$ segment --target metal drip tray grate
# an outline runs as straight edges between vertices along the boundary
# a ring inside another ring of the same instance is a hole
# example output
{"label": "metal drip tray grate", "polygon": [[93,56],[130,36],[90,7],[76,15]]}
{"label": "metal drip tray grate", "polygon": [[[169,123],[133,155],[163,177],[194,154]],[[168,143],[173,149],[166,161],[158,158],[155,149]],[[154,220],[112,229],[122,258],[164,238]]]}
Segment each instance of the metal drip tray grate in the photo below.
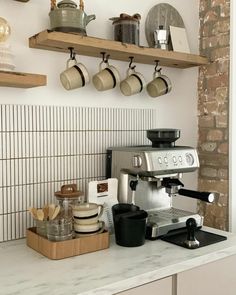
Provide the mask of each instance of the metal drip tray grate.
{"label": "metal drip tray grate", "polygon": [[148,215],[148,219],[149,221],[153,221],[158,223],[172,220],[172,222],[175,222],[184,217],[187,216],[193,215],[194,213],[178,209],[171,207],[172,208],[161,210],[153,211],[149,211]]}
{"label": "metal drip tray grate", "polygon": [[189,218],[193,218],[196,220],[198,228],[199,227],[201,227],[203,223],[203,218],[199,214],[186,211],[178,209],[171,207],[171,208],[159,210],[152,210],[148,212],[147,231],[147,238],[152,239],[154,239],[166,234],[170,231],[173,230],[182,228],[186,226],[186,220]]}

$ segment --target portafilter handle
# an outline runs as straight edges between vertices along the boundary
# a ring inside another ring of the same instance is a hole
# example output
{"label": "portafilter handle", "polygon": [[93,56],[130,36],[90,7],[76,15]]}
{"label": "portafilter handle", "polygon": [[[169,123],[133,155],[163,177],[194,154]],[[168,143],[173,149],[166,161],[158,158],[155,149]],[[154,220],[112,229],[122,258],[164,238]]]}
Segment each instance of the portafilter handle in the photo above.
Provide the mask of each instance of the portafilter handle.
{"label": "portafilter handle", "polygon": [[202,192],[196,191],[185,189],[179,189],[178,192],[179,195],[181,195],[196,199],[204,201],[209,203],[213,203],[215,201],[216,195],[214,193],[210,192]]}

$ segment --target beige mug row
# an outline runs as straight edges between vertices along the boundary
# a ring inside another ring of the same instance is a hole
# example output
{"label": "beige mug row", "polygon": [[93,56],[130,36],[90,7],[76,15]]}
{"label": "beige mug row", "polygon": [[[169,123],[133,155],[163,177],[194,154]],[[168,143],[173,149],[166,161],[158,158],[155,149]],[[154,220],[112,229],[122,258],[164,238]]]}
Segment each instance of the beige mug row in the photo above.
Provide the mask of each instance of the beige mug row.
{"label": "beige mug row", "polygon": [[[93,76],[92,80],[93,84],[98,91],[104,91],[109,90],[114,88],[120,83],[120,89],[123,95],[130,96],[135,94],[140,93],[146,88],[149,96],[153,97],[157,97],[168,93],[171,91],[172,87],[170,79],[165,75],[161,74],[160,70],[154,72],[152,81],[146,84],[144,76],[133,68],[129,68],[127,71],[127,75],[125,79],[121,81],[119,72],[117,68],[107,62],[102,61],[99,66],[99,71]],[[75,59],[68,59],[66,69],[60,75],[60,79],[63,86],[66,90],[70,90],[83,87],[90,82],[90,78],[89,73],[87,69],[82,63],[78,63]],[[72,60],[74,64],[71,66],[69,65]]]}

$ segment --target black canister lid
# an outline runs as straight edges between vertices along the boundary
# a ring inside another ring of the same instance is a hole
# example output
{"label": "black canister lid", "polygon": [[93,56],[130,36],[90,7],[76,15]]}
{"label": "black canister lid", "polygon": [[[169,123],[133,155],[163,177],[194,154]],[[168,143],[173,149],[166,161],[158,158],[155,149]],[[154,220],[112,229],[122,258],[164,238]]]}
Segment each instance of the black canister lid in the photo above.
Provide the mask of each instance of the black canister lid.
{"label": "black canister lid", "polygon": [[178,129],[166,129],[162,128],[164,129],[153,129],[147,130],[147,137],[152,143],[152,147],[164,148],[173,147],[175,146],[175,142],[180,136],[180,130]]}

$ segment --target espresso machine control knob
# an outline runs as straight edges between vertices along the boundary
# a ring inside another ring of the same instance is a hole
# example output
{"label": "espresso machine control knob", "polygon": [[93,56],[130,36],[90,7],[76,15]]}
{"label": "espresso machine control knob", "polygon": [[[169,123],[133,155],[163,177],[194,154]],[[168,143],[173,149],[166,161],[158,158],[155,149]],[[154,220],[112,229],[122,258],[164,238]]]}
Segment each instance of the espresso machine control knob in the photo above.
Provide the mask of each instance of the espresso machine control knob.
{"label": "espresso machine control knob", "polygon": [[132,164],[134,168],[140,168],[142,165],[142,159],[140,155],[134,155],[132,159]]}
{"label": "espresso machine control knob", "polygon": [[194,163],[194,158],[192,154],[190,153],[186,153],[185,158],[186,156],[186,161],[189,166],[192,166]]}

